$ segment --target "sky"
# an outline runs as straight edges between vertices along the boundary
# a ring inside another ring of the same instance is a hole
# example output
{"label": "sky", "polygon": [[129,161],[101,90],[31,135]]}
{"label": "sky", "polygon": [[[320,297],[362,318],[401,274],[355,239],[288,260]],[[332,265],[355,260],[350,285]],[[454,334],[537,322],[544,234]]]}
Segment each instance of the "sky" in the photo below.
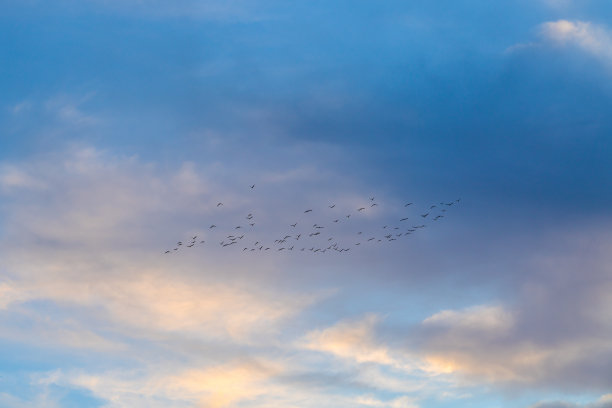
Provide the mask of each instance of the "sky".
{"label": "sky", "polygon": [[225,0],[0,0],[0,365],[0,407],[217,408],[612,408],[612,391],[612,3],[606,0],[343,0],[331,1]]}

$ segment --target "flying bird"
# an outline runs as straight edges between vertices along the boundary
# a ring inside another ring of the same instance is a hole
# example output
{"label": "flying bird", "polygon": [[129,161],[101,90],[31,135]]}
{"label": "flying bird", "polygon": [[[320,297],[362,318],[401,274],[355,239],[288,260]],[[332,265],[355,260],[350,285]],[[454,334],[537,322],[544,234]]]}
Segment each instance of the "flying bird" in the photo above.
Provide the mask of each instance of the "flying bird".
{"label": "flying bird", "polygon": [[409,206],[413,204],[412,202],[408,203],[403,206],[405,207]]}
{"label": "flying bird", "polygon": [[365,207],[362,207],[357,210],[359,211],[365,210]]}
{"label": "flying bird", "polygon": [[330,206],[328,207],[330,208],[334,208],[335,206],[335,204],[334,204]]}
{"label": "flying bird", "polygon": [[221,202],[220,201],[217,205],[217,207],[221,206],[224,204]]}
{"label": "flying bird", "polygon": [[255,185],[256,184],[254,184],[249,187],[252,189],[254,189]]}
{"label": "flying bird", "polygon": [[312,209],[307,209],[309,210],[304,211],[304,213],[312,212]]}

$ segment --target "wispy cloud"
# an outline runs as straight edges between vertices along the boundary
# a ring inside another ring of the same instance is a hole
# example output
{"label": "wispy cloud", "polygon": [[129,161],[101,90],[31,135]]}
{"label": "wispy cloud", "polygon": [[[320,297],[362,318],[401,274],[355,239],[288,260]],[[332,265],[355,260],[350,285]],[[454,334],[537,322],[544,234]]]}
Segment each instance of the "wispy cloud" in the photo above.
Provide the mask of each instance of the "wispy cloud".
{"label": "wispy cloud", "polygon": [[612,33],[607,26],[586,21],[557,20],[543,23],[539,28],[539,40],[526,43],[519,43],[508,48],[506,52],[519,52],[526,49],[541,47],[575,48],[599,60],[607,65],[612,64]]}
{"label": "wispy cloud", "polygon": [[589,22],[579,21],[558,20],[554,22],[547,22],[542,25],[542,33],[545,38],[561,46],[569,45],[573,45],[608,63],[612,63],[612,35],[610,31],[607,27]]}

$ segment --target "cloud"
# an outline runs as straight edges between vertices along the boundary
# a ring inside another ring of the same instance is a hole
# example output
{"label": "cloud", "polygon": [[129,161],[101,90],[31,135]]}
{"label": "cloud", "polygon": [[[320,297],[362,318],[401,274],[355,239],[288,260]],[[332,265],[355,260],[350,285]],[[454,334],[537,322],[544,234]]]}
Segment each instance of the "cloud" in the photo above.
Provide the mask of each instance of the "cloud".
{"label": "cloud", "polygon": [[375,315],[369,315],[359,321],[345,321],[328,328],[311,332],[304,338],[303,343],[304,347],[311,350],[315,350],[330,353],[338,357],[352,359],[359,363],[370,362],[386,365],[394,365],[395,363],[389,354],[389,350],[375,339],[375,327],[380,318]]}
{"label": "cloud", "polygon": [[[26,162],[3,165],[3,227],[0,293],[0,326],[5,341],[67,353],[89,352],[92,359],[120,361],[117,371],[98,361],[87,370],[65,369],[55,383],[86,389],[117,406],[236,406],[247,401],[253,406],[351,406],[412,407],[424,396],[440,395],[458,398],[466,394],[462,388],[489,383],[501,387],[522,386],[526,388],[562,387],[573,382],[575,388],[602,389],[607,383],[605,362],[611,352],[607,314],[609,289],[606,242],[612,242],[605,233],[581,232],[603,246],[593,250],[592,242],[575,233],[567,248],[539,254],[530,271],[522,271],[507,300],[460,308],[448,307],[393,331],[394,317],[370,312],[357,319],[343,319],[321,328],[309,310],[321,300],[333,279],[320,282],[314,291],[296,289],[281,257],[258,258],[228,255],[213,248],[164,256],[163,250],[194,234],[218,244],[223,237],[208,229],[212,216],[219,225],[232,226],[255,206],[267,209],[278,197],[255,198],[242,179],[246,193],[236,193],[215,168],[187,161],[167,170],[133,156],[116,156],[96,149],[82,148],[39,156]],[[284,186],[304,174],[299,170],[288,180],[269,175],[257,188]],[[335,190],[337,204],[355,208],[359,195]],[[594,251],[584,273],[576,275],[574,271],[585,267],[582,252]],[[344,266],[350,273],[357,262],[348,260]],[[284,207],[273,217],[292,211]],[[220,199],[227,204],[221,209],[215,206]],[[344,283],[344,274],[333,277]]]}
{"label": "cloud", "polygon": [[108,400],[111,407],[131,407],[155,406],[189,407],[196,406],[204,406],[212,408],[231,407],[237,402],[251,399],[271,391],[269,382],[282,368],[271,362],[259,361],[248,361],[246,362],[232,362],[203,369],[194,368],[175,372],[166,372],[158,374],[133,372],[121,373],[88,374],[75,372],[69,373],[60,372],[52,374],[48,381],[55,383],[88,389],[97,396]]}
{"label": "cloud", "polygon": [[596,401],[588,403],[578,403],[566,401],[551,401],[539,402],[529,407],[530,408],[612,408],[612,394],[605,394]]}
{"label": "cloud", "polygon": [[5,310],[14,305],[31,305],[38,301],[50,301],[66,307],[85,307],[111,321],[127,333],[137,329],[142,333],[149,331],[189,333],[193,336],[247,340],[256,334],[262,337],[274,330],[277,324],[302,310],[314,301],[318,296],[283,293],[259,288],[255,282],[247,284],[217,278],[215,270],[198,274],[197,257],[181,264],[180,258],[162,258],[164,245],[155,235],[166,235],[175,229],[163,222],[157,228],[150,222],[161,214],[174,212],[178,202],[194,207],[193,216],[204,214],[216,207],[209,196],[215,187],[196,172],[192,163],[183,164],[175,173],[162,177],[152,167],[140,164],[136,158],[112,159],[99,151],[85,149],[75,151],[67,157],[53,157],[54,164],[40,162],[21,168],[9,167],[1,178],[7,187],[29,189],[28,194],[10,196],[13,201],[8,229],[10,238],[2,243],[8,255],[1,261],[12,278],[1,284],[2,306]]}
{"label": "cloud", "polygon": [[11,190],[16,189],[35,189],[44,188],[43,184],[32,177],[26,172],[14,166],[8,165],[0,166],[0,189],[7,193]]}
{"label": "cloud", "polygon": [[488,382],[500,387],[521,388],[540,388],[557,387],[569,389],[607,390],[612,379],[603,362],[612,359],[612,343],[609,339],[612,328],[609,321],[603,321],[609,302],[604,292],[611,290],[609,275],[605,266],[609,261],[607,253],[599,253],[597,261],[593,260],[586,267],[575,264],[581,256],[561,260],[559,255],[546,258],[546,263],[536,262],[538,272],[524,281],[520,292],[511,305],[481,305],[461,310],[446,310],[424,319],[420,331],[421,349],[432,370],[456,375],[469,383]]}
{"label": "cloud", "polygon": [[550,47],[552,46],[562,48],[574,47],[586,53],[608,65],[612,63],[612,34],[609,28],[605,26],[586,21],[557,20],[541,24],[539,30],[542,41],[523,44],[517,44],[508,48],[506,52],[518,52],[531,48],[545,46]]}
{"label": "cloud", "polygon": [[510,313],[499,306],[482,306],[482,305],[458,311],[454,310],[445,310],[437,313],[427,318],[423,322],[424,325],[432,327],[451,327],[463,330],[486,332],[490,332],[502,334],[510,329],[513,325],[513,319]]}

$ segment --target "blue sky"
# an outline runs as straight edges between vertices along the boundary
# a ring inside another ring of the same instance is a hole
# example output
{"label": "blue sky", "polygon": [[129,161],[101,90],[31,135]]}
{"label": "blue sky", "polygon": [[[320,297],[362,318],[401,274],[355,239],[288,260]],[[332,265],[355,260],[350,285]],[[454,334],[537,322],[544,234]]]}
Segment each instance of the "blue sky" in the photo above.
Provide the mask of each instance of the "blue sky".
{"label": "blue sky", "polygon": [[[0,407],[399,407],[608,408],[612,406],[611,212],[612,4],[596,0],[468,1],[197,1],[0,1],[0,377]],[[290,243],[324,249],[314,223],[348,252],[319,253],[272,242],[288,233]],[[427,224],[390,243],[382,226],[404,228],[403,217],[412,225]],[[249,244],[224,247],[239,224]],[[196,246],[173,251],[180,239],[186,244],[197,234]],[[252,241],[272,246],[268,253]],[[253,213],[254,227],[244,218]]]}

